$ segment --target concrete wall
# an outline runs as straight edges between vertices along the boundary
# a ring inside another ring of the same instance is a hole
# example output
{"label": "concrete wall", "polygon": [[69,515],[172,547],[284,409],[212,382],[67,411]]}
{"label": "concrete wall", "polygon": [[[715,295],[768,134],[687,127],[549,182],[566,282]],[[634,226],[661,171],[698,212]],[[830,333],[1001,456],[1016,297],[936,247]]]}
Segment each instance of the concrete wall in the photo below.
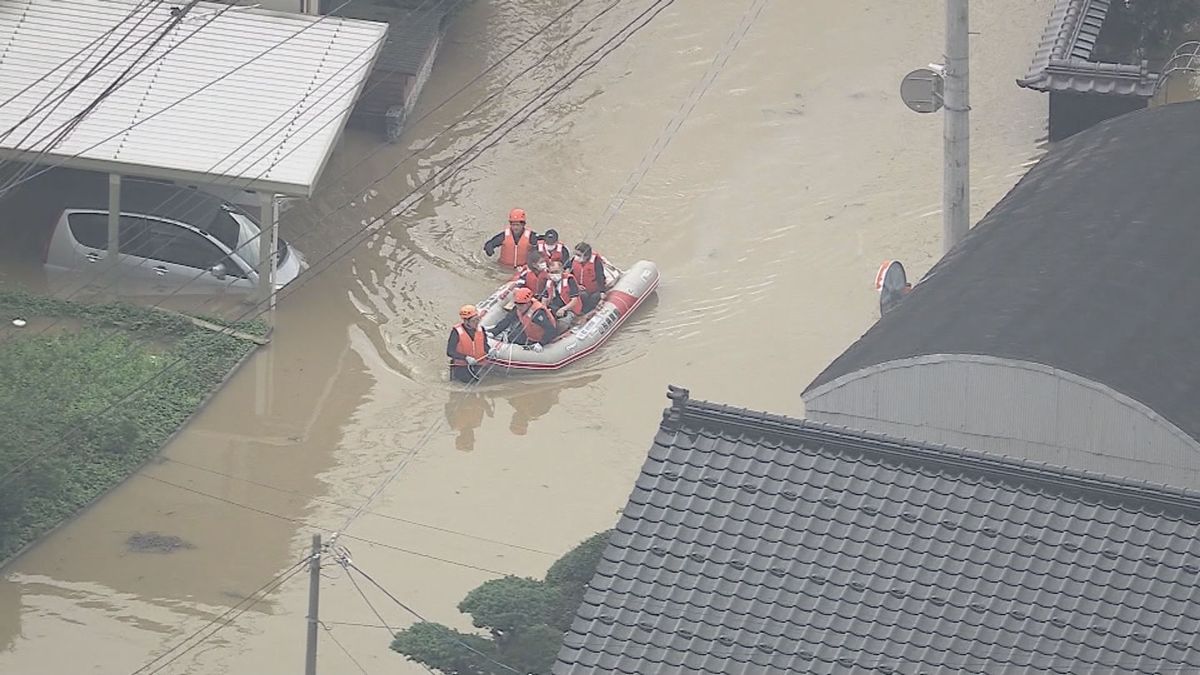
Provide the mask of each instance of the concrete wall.
{"label": "concrete wall", "polygon": [[896,361],[855,372],[817,388],[804,397],[807,417],[816,421],[899,437],[1024,458],[1055,465],[1200,490],[1200,444],[1147,407],[1107,387],[1063,371],[1036,364],[970,355],[934,355]]}

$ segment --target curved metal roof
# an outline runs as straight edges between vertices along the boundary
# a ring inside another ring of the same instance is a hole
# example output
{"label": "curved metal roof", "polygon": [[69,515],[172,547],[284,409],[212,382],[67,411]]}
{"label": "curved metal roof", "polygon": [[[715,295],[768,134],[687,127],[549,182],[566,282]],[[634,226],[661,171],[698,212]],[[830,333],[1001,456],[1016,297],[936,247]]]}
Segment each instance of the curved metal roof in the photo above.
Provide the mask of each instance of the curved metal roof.
{"label": "curved metal roof", "polygon": [[1200,250],[1200,196],[1195,177],[1200,165],[1200,101],[1135,112],[1103,123],[1056,145],[903,300],[821,373],[805,391],[806,397],[820,386],[867,367],[926,354],[974,354],[1031,362],[1063,370],[1107,386],[1143,404],[1197,439],[1200,434],[1200,323],[1200,280],[1195,253]]}

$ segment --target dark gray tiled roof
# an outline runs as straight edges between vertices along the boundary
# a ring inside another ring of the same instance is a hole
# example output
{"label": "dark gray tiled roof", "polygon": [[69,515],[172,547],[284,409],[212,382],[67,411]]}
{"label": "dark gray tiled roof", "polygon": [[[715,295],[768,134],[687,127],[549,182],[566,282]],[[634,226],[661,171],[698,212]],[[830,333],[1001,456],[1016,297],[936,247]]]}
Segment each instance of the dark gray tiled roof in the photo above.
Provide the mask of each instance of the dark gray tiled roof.
{"label": "dark gray tiled roof", "polygon": [[1200,167],[1200,103],[1188,102],[1148,109],[1111,119],[1057,144],[1021,180],[909,294],[823,371],[804,392],[867,367],[917,356],[944,354],[992,356],[1048,366],[1103,384],[1143,404],[1196,439],[1200,434],[1200,338],[1196,318],[1200,308],[1200,281],[1194,252],[1200,251],[1200,229],[1193,214],[1200,213],[1200,196],[1195,176]]}
{"label": "dark gray tiled roof", "polygon": [[1200,496],[943,448],[914,446],[781,417],[681,399],[669,410],[552,671],[557,675],[604,673],[896,673],[1123,672],[1161,673],[1200,668]]}
{"label": "dark gray tiled roof", "polygon": [[1150,97],[1154,94],[1159,75],[1150,73],[1146,61],[1136,64],[1103,63],[1091,61],[1091,56],[1110,5],[1110,0],[1056,0],[1054,4],[1032,63],[1026,76],[1017,80],[1018,85],[1040,91],[1065,91]]}

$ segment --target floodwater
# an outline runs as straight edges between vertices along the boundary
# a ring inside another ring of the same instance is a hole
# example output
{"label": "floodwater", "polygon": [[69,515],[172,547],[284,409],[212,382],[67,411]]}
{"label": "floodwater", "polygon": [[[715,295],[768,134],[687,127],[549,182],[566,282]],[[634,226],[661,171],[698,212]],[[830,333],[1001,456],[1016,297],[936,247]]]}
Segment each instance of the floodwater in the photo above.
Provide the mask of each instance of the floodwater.
{"label": "floodwater", "polygon": [[[903,73],[941,58],[941,1],[775,0],[769,3],[706,95],[607,229],[596,228],[611,200],[692,91],[752,0],[677,3],[559,98],[373,239],[281,301],[275,341],[248,363],[156,462],[15,562],[0,583],[0,673],[131,673],[302,557],[313,533],[335,531],[384,480],[403,468],[340,539],[359,566],[419,614],[466,630],[471,624],[454,607],[469,589],[502,573],[536,577],[575,543],[615,523],[655,432],[669,383],[689,387],[695,397],[794,415],[803,414],[799,393],[812,377],[878,317],[872,279],[881,259],[900,258],[918,276],[940,255],[941,117],[909,112],[896,94]],[[664,277],[658,292],[608,345],[579,367],[547,377],[490,381],[471,391],[445,382],[444,339],[459,304],[486,296],[501,277],[479,250],[511,206],[527,208],[534,229],[557,228],[569,243],[585,238],[615,262],[655,259]],[[595,0],[409,131],[402,143],[374,153],[376,138],[353,131],[330,164],[320,197],[290,210],[283,234],[314,260],[389,207],[642,10],[650,0],[622,2],[583,32],[584,39],[511,86],[505,82],[609,3]],[[1013,84],[1028,66],[1050,0],[994,0],[972,6],[972,217],[977,220],[1039,156],[1047,99]],[[161,672],[186,673],[295,673],[302,667],[308,575],[303,573]],[[568,0],[476,1],[464,10],[453,26],[416,114],[430,110],[568,4]],[[320,672],[425,672],[388,650],[388,633],[341,569],[331,565],[322,578]],[[426,143],[491,92],[503,94],[362,196],[355,193]],[[406,626],[414,617],[379,593],[363,587],[388,626]],[[130,551],[129,537],[149,533],[180,538],[171,552]]]}

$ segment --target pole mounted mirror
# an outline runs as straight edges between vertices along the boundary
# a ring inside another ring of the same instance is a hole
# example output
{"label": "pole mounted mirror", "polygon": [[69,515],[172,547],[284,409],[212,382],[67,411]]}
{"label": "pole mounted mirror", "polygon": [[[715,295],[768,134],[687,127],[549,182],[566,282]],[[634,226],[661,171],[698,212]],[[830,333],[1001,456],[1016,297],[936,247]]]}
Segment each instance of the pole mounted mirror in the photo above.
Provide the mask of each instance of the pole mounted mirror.
{"label": "pole mounted mirror", "polygon": [[912,110],[919,113],[935,113],[943,107],[943,79],[941,73],[929,68],[919,68],[908,73],[902,80],[900,87],[900,92],[903,102]]}

